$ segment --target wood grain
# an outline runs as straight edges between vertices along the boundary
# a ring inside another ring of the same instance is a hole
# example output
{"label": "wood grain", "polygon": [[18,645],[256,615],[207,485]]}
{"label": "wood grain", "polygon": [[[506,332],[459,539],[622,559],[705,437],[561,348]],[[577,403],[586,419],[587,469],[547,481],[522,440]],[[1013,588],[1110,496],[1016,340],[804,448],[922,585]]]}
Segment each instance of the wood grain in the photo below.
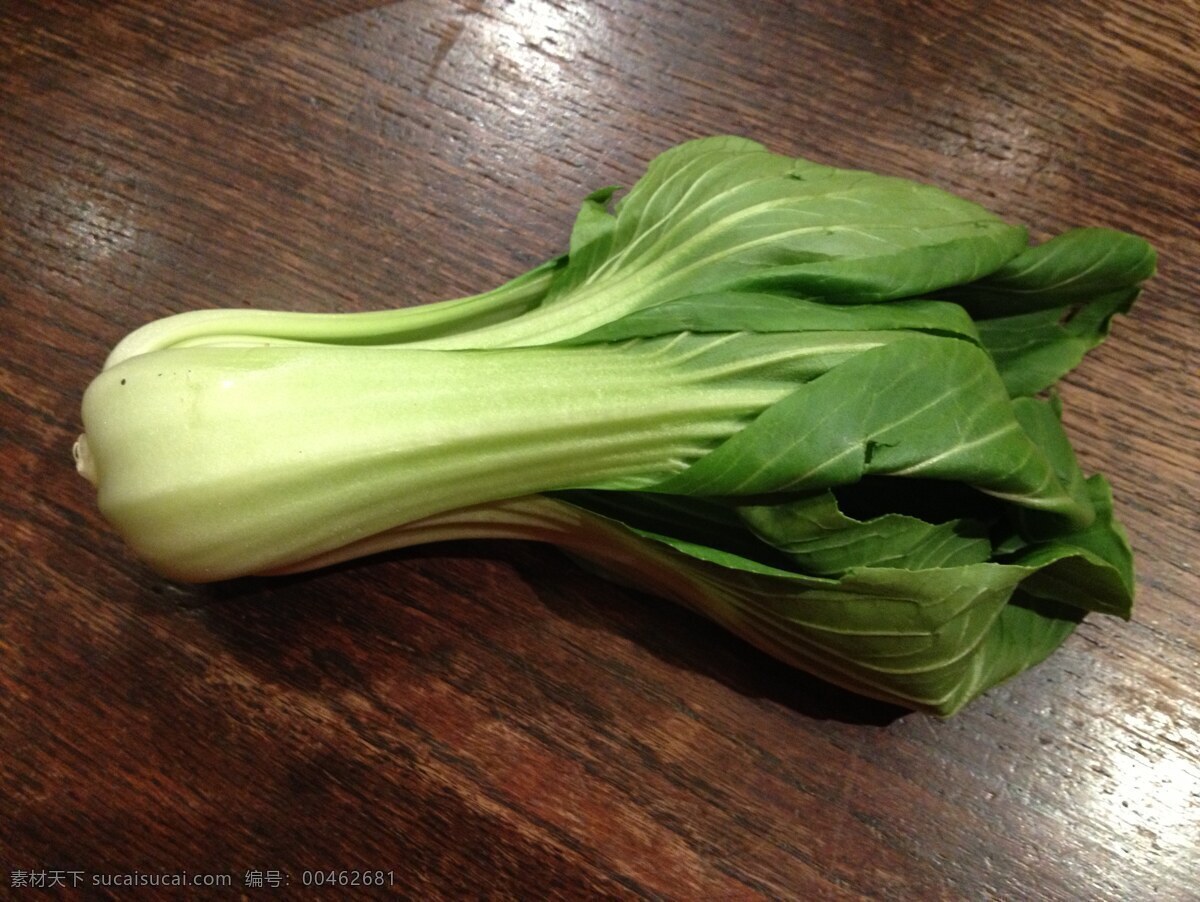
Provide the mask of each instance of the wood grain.
{"label": "wood grain", "polygon": [[[416,897],[1192,899],[1200,882],[1200,645],[1198,376],[1200,12],[1195,3],[729,3],[518,0],[274,3],[10,2],[0,12],[0,868],[5,893],[19,872],[230,874],[217,899],[246,893],[246,872],[280,871],[298,893],[305,869],[391,870],[394,892]],[[925,179],[980,201],[1042,237],[1076,224],[1133,229],[1159,248],[1160,272],[1133,313],[1066,383],[1067,422],[1086,467],[1108,473],[1139,560],[1139,592],[1134,621],[1089,620],[1052,659],[943,722],[860,700],[777,664],[683,610],[595,580],[549,549],[514,543],[461,543],[398,553],[302,577],[195,588],[164,583],[127,554],[70,464],[81,393],[112,345],[134,327],[169,312],[233,304],[347,312],[412,304],[483,290],[562,250],[578,199],[600,185],[630,183],[654,154],[687,137],[724,132],[747,134],[782,152]]]}

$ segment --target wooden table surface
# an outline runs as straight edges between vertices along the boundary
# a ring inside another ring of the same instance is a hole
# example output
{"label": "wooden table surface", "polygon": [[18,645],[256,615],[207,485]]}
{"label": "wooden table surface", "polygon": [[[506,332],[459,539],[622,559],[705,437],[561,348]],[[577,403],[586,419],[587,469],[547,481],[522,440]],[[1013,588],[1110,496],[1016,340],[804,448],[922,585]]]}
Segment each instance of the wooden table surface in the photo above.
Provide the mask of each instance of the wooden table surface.
{"label": "wooden table surface", "polygon": [[[1200,882],[1200,643],[1198,378],[1200,249],[1200,8],[1188,2],[727,3],[722,0],[474,0],[470,2],[16,2],[0,13],[0,893],[26,898],[18,883],[63,878],[102,896],[114,874],[227,875],[215,898],[298,895],[307,870],[386,870],[394,891],[413,896],[747,898],[1196,899]],[[71,464],[81,393],[119,337],[158,315],[220,305],[348,312],[420,303],[485,289],[562,250],[579,200],[594,187],[632,182],[654,154],[685,138],[728,131],[754,137],[781,152],[928,180],[977,200],[1044,237],[1074,224],[1134,230],[1158,247],[1161,269],[1130,317],[1064,384],[1068,426],[1087,469],[1108,473],[1138,558],[1138,600],[1132,623],[1094,616],[1049,660],[944,721],[861,700],[781,666],[678,607],[598,581],[548,547],[496,541],[429,546],[301,577],[188,588],[159,579],[124,549]]]}

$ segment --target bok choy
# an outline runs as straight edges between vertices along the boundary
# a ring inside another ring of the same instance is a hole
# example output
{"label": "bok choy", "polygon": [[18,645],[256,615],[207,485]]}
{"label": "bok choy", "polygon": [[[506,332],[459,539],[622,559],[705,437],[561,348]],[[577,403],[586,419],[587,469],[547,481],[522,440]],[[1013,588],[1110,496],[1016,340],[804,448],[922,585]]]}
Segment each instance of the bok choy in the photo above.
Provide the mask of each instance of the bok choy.
{"label": "bok choy", "polygon": [[1129,617],[1133,588],[1131,556],[1103,477],[1083,475],[1060,423],[1055,383],[1107,334],[1113,315],[1127,311],[1154,267],[1154,253],[1140,238],[1107,229],[1078,229],[1031,247],[1025,233],[977,205],[927,185],[779,156],[744,138],[708,138],[663,153],[626,195],[607,187],[584,200],[565,254],[492,291],[463,299],[381,312],[325,315],[245,310],[192,311],[148,324],[119,343],[85,395],[77,466],[98,488],[100,509],[141,557],[170,579],[200,581],[305,570],[391,548],[462,537],[512,537],[553,542],[615,580],[683,603],[779,658],[864,694],[944,715],[1048,655],[1088,611]]}

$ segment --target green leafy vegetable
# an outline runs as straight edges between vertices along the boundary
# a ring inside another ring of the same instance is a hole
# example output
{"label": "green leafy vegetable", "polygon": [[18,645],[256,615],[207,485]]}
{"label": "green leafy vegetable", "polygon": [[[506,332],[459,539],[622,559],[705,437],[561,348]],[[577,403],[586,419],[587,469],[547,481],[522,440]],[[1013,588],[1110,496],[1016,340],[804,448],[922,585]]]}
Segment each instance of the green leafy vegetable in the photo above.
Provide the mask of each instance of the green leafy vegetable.
{"label": "green leafy vegetable", "polygon": [[324,315],[239,310],[190,312],[152,323],[120,342],[85,395],[77,464],[98,487],[100,508],[142,558],[171,578],[198,581],[314,568],[377,551],[449,538],[503,536],[554,542],[612,578],[690,606],[776,656],[859,692],[944,715],[1050,653],[1089,610],[1127,618],[1132,602],[1132,561],[1104,479],[1082,474],[1059,420],[1058,399],[1040,396],[1107,335],[1114,314],[1129,310],[1155,259],[1141,239],[1104,229],[1080,229],[1029,248],[1025,231],[934,187],[782,157],[739,137],[692,141],[660,155],[627,195],[608,187],[585,199],[565,254],[490,292],[465,299],[375,313]]}

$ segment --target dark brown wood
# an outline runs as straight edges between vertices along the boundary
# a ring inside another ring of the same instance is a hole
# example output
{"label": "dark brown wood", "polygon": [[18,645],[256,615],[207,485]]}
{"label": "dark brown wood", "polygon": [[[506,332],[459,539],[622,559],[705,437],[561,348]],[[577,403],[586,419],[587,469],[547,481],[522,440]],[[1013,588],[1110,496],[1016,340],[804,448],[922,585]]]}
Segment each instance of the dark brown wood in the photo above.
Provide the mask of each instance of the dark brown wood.
{"label": "dark brown wood", "polygon": [[[7,2],[0,13],[0,791],[0,886],[10,892],[19,872],[230,874],[234,898],[250,872],[281,872],[297,888],[306,869],[384,869],[407,895],[505,897],[1187,899],[1200,883],[1200,627],[1198,431],[1200,53],[1196,3],[729,3],[718,0],[559,2],[38,2]],[[126,552],[70,463],[81,392],[119,337],[155,316],[201,307],[243,305],[343,311],[419,303],[484,289],[561,250],[579,198],[600,185],[630,182],[655,153],[688,136],[745,133],[780,151],[938,182],[1046,235],[1076,224],[1134,229],[1160,249],[1161,271],[1134,312],[1066,383],[1067,421],[1087,468],[1108,473],[1139,560],[1139,598],[1132,623],[1094,617],[1050,660],[944,722],[862,701],[775,663],[688,613],[584,574],[551,549],[514,543],[462,543],[400,553],[307,576],[200,588],[164,583]]]}

